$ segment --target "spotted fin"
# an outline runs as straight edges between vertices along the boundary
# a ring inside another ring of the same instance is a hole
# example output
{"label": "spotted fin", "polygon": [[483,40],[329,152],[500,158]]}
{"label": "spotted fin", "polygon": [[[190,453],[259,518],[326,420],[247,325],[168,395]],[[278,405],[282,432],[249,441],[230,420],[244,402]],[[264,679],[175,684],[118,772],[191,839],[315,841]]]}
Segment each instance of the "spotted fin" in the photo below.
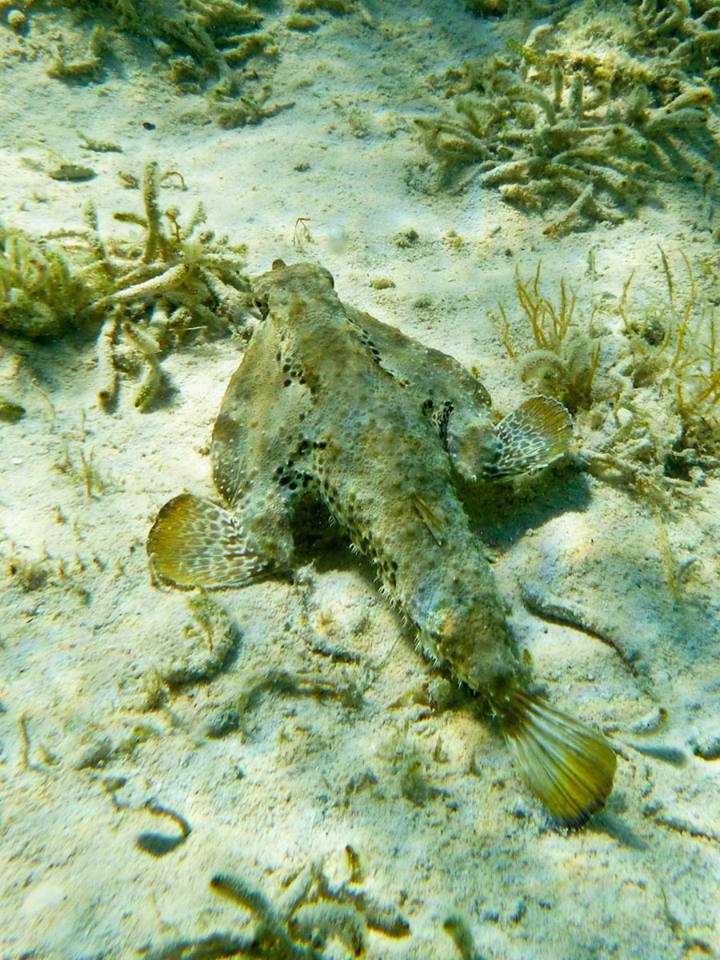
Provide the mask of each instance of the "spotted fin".
{"label": "spotted fin", "polygon": [[532,472],[544,468],[567,452],[572,438],[572,419],[570,413],[559,401],[543,396],[537,396],[531,398],[497,424],[495,431],[498,442],[497,457],[484,467],[484,475],[490,477],[509,476]]}
{"label": "spotted fin", "polygon": [[565,714],[555,710],[541,699],[519,690],[510,690],[491,701],[500,719],[503,731],[524,779],[532,792],[537,796],[557,821],[568,827],[580,826],[603,807],[612,790],[617,761],[613,749],[603,736]]}
{"label": "spotted fin", "polygon": [[147,548],[151,571],[157,580],[167,585],[187,589],[195,587],[216,588],[245,586],[257,578],[269,572],[270,567],[249,545],[241,524],[236,516],[211,501],[187,494],[183,494],[172,499],[162,507],[148,535]]}

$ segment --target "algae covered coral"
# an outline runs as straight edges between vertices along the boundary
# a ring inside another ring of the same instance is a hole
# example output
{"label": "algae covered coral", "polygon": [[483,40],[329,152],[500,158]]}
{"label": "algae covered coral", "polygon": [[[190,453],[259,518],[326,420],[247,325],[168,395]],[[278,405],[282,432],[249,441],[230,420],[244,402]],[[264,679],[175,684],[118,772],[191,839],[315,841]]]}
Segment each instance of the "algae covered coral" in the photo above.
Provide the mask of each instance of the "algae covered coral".
{"label": "algae covered coral", "polygon": [[311,14],[317,10],[342,15],[356,10],[350,0],[296,2],[288,11],[281,4],[260,10],[256,4],[229,0],[148,0],[142,3],[132,0],[18,0],[19,9],[12,10],[18,42],[15,55],[24,58],[28,51],[48,62],[47,76],[73,86],[99,83],[128,65],[145,71],[149,52],[156,85],[159,77],[182,95],[203,95],[203,103],[182,112],[182,118],[202,125],[212,116],[224,129],[252,125],[295,104],[291,99],[276,103],[272,98],[273,77],[290,31],[311,31],[321,26],[321,20]]}
{"label": "algae covered coral", "polygon": [[149,0],[140,4],[134,0],[51,0],[40,2],[31,0],[25,7],[32,15],[33,11],[68,9],[76,23],[99,18],[90,35],[90,55],[83,61],[71,57],[61,42],[51,74],[61,79],[82,79],[97,73],[102,55],[110,43],[109,29],[118,29],[151,40],[157,53],[167,59],[171,69],[180,72],[183,58],[188,58],[185,69],[186,76],[192,73],[196,82],[227,75],[234,64],[241,63],[256,52],[260,52],[269,45],[268,38],[255,32],[264,19],[262,13],[251,5],[231,0],[184,0],[180,3],[169,3],[164,0]]}
{"label": "algae covered coral", "polygon": [[667,280],[667,294],[639,304],[631,295],[633,277],[627,279],[623,294],[615,300],[594,302],[561,280],[558,289],[550,293],[542,283],[540,265],[530,277],[517,273],[515,282],[521,323],[512,309],[500,304],[496,322],[507,353],[517,361],[520,379],[566,403],[575,417],[575,432],[591,461],[620,469],[632,483],[649,492],[659,493],[662,487],[687,478],[701,483],[704,473],[720,467],[720,344],[713,282],[703,291],[687,258],[673,270],[669,256],[661,249],[659,255]]}
{"label": "algae covered coral", "polygon": [[[451,100],[450,109],[417,120],[423,144],[445,174],[466,170],[484,186],[498,188],[504,200],[530,211],[543,211],[558,204],[566,208],[546,226],[547,235],[554,236],[597,221],[618,222],[658,195],[658,184],[682,179],[695,185],[711,198],[717,194],[715,167],[720,159],[719,125],[711,83],[717,76],[711,70],[703,80],[693,72],[698,51],[708,48],[698,39],[675,45],[672,59],[657,55],[641,23],[651,15],[647,3],[636,11],[638,21],[632,27],[632,9],[620,2],[598,14],[593,5],[584,2],[558,25],[546,23],[533,28],[523,43],[511,42],[509,50],[449,71],[447,93]],[[655,12],[664,35],[670,33],[667,19]]]}
{"label": "algae covered coral", "polygon": [[[99,399],[104,408],[115,403],[119,370],[142,378],[134,402],[140,410],[149,409],[164,385],[160,362],[163,353],[185,340],[217,336],[242,329],[249,314],[249,286],[244,271],[244,246],[234,245],[204,227],[205,213],[201,203],[186,224],[181,223],[179,209],[173,205],[162,211],[159,204],[160,175],[157,163],[146,165],[143,182],[143,213],[115,213],[114,220],[141,229],[138,236],[104,238],[99,231],[97,210],[91,204],[84,209],[84,228],[58,231],[40,240],[5,227],[0,234],[0,281],[4,295],[0,313],[0,331],[36,338],[54,337],[74,331],[97,334]],[[165,183],[180,176],[175,171],[164,175]]]}
{"label": "algae covered coral", "polygon": [[17,16],[15,57],[42,58],[47,76],[71,86],[103,83],[121,67],[146,71],[149,52],[156,86],[161,79],[181,94],[206,94],[203,106],[184,111],[182,115],[189,122],[204,123],[209,115],[225,128],[253,124],[293,104],[270,102],[271,82],[280,51],[276,26],[283,32],[290,26],[277,11],[272,11],[272,29],[264,29],[267,13],[237,0],[183,0],[179,3],[161,0],[139,3],[134,0],[25,0],[19,0],[19,9],[11,11]]}
{"label": "algae covered coral", "polygon": [[635,0],[634,16],[638,29],[633,46],[656,50],[658,54],[667,57],[672,68],[701,71],[709,81],[716,82],[720,80],[720,67],[717,62],[720,49],[720,6],[716,0],[644,0]]}
{"label": "algae covered coral", "polygon": [[[216,874],[210,881],[210,890],[250,914],[253,924],[252,932],[233,933],[217,932],[195,939],[174,940],[158,948],[144,947],[140,952],[146,960],[179,960],[183,958],[215,958],[233,956],[279,960],[324,960],[339,956],[361,957],[366,955],[369,931],[394,939],[404,938],[409,932],[409,924],[393,905],[382,903],[367,893],[359,883],[359,866],[355,867],[347,880],[335,884],[326,875],[321,864],[310,862],[286,884],[276,902],[271,902],[264,892],[242,875],[223,873]],[[356,852],[348,845],[346,851],[349,863],[359,864]]]}

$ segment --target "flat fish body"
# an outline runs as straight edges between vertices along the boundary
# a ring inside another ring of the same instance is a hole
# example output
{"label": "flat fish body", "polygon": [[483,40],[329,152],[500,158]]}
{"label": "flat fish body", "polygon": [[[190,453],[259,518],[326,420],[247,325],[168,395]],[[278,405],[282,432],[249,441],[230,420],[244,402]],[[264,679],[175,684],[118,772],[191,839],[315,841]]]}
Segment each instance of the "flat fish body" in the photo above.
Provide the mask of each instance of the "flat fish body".
{"label": "flat fish body", "polygon": [[[302,264],[271,271],[254,284],[255,296],[268,313],[228,387],[215,427],[212,449],[215,484],[229,504],[241,513],[248,534],[260,553],[292,566],[292,510],[302,490],[316,491],[357,548],[373,562],[391,599],[416,626],[426,653],[449,664],[458,676],[476,689],[514,670],[515,658],[492,573],[455,491],[454,466],[446,444],[456,410],[474,427],[480,456],[490,457],[497,444],[487,390],[456,361],[405,336],[397,330],[341,304],[326,273],[313,265]],[[286,533],[281,544],[278,526]]]}
{"label": "flat fish body", "polygon": [[[263,319],[228,385],[214,429],[211,450],[214,483],[225,505],[183,494],[163,506],[147,540],[150,565],[158,581],[182,588],[240,586],[259,576],[294,568],[297,511],[310,500],[321,501],[358,550],[372,561],[388,597],[417,628],[419,643],[428,657],[446,664],[458,679],[488,696],[504,723],[509,742],[524,745],[522,763],[530,785],[564,822],[579,821],[603,803],[612,784],[615,756],[603,739],[521,691],[514,643],[490,567],[455,490],[458,479],[477,482],[538,469],[565,453],[571,438],[571,417],[558,401],[536,396],[496,424],[487,390],[455,360],[340,302],[329,273],[315,264],[277,264],[252,285]],[[568,757],[557,747],[568,740]]]}

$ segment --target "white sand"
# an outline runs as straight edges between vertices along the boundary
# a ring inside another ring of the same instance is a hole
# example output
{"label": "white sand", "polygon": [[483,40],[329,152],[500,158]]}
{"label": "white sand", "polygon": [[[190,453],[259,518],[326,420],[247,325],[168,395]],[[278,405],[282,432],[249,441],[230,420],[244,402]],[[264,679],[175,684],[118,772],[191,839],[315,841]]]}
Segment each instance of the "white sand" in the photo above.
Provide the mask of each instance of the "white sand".
{"label": "white sand", "polygon": [[[188,612],[183,594],[158,592],[149,582],[143,542],[158,507],[181,489],[212,495],[207,444],[225,384],[241,358],[242,342],[227,340],[179,351],[163,362],[177,391],[170,405],[143,416],[133,409],[127,381],[113,416],[97,410],[94,346],[18,344],[19,366],[7,348],[0,358],[1,389],[26,405],[27,417],[0,429],[0,852],[0,958],[132,958],[141,947],[245,928],[247,914],[208,890],[213,873],[235,871],[276,899],[284,883],[312,858],[341,880],[346,843],[359,852],[367,892],[396,907],[411,924],[410,936],[396,940],[371,931],[367,956],[446,960],[459,954],[441,925],[451,913],[466,918],[480,957],[501,960],[715,957],[720,951],[720,763],[693,755],[693,746],[719,736],[720,482],[712,477],[666,525],[667,542],[678,560],[698,557],[693,576],[673,598],[659,523],[646,504],[619,487],[563,471],[497,501],[502,510],[482,523],[516,630],[553,702],[628,741],[663,743],[686,753],[680,768],[622,746],[616,788],[605,812],[576,834],[557,831],[518,779],[500,736],[465,708],[433,712],[418,694],[439,676],[415,651],[412,637],[384,603],[366,566],[345,551],[322,557],[292,585],[270,582],[217,596],[243,632],[236,659],[215,680],[177,693],[155,711],[141,709],[146,678],[181,651]],[[663,292],[656,244],[694,256],[713,251],[709,233],[696,229],[692,195],[663,191],[665,208],[645,208],[636,220],[548,241],[541,221],[510,209],[491,190],[429,195],[408,189],[405,177],[424,155],[412,136],[412,119],[432,101],[424,79],[495,41],[485,25],[441,1],[372,4],[372,24],[359,15],[324,20],[318,33],[286,35],[271,98],[297,104],[258,126],[229,131],[179,118],[204,101],[170,92],[147,61],[109,66],[99,84],[69,87],[44,75],[44,60],[6,61],[2,71],[0,216],[31,232],[79,225],[83,201],[96,201],[104,234],[116,229],[111,211],[140,208],[140,195],[117,185],[117,169],[140,173],[146,159],[183,171],[188,193],[163,192],[187,216],[202,198],[210,225],[249,245],[249,273],[265,270],[274,258],[318,260],[333,272],[341,298],[478,368],[499,409],[510,410],[525,394],[487,316],[501,299],[514,309],[513,272],[541,261],[550,290],[562,275],[578,288],[581,301],[620,290],[631,268],[638,269],[638,291]],[[306,672],[363,690],[362,705],[266,691],[244,716],[244,731],[208,740],[207,720],[269,668]],[[84,184],[58,183],[22,164],[22,155],[43,156],[39,145],[79,159],[76,131],[122,144],[124,153],[85,156],[98,177]],[[549,599],[576,606],[637,656],[632,669],[611,646],[579,630],[540,619],[522,605],[521,586],[539,582]],[[152,798],[188,819],[192,834],[170,854],[155,859],[135,844],[143,830],[176,836],[178,827],[141,809]],[[68,575],[24,592],[9,566],[47,553]],[[91,452],[107,489],[88,498],[81,483],[56,470],[66,446],[74,463]],[[402,774],[415,765],[440,792],[414,804]],[[667,727],[654,738],[627,732],[661,705],[669,711]],[[297,217],[308,217],[312,242],[295,250],[292,234]],[[421,235],[416,246],[400,250],[392,238],[407,227]],[[464,239],[456,250],[442,240],[451,229]],[[377,291],[370,280],[391,277],[396,287]],[[596,255],[597,279],[587,277],[588,251]],[[327,648],[344,651],[347,663],[327,655]],[[348,955],[335,942],[326,956]],[[5,51],[18,42],[4,30]]]}

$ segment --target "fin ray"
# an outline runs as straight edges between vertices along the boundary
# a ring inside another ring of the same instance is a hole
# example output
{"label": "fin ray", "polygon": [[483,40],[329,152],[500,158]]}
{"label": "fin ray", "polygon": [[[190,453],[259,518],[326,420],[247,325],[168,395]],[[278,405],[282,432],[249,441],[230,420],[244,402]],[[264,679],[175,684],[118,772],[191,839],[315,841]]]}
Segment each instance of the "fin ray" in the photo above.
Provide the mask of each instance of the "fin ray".
{"label": "fin ray", "polygon": [[538,396],[529,399],[502,420],[494,429],[499,443],[498,457],[485,468],[486,475],[494,477],[509,476],[532,472],[544,468],[567,452],[572,438],[572,418],[567,409],[558,401],[548,397]]}
{"label": "fin ray", "polygon": [[521,774],[530,789],[561,824],[571,827],[580,826],[603,807],[612,789],[617,760],[613,749],[602,735],[551,707],[541,699],[515,689],[494,698],[493,705],[500,718],[504,734],[519,766]]}
{"label": "fin ray", "polygon": [[262,559],[250,546],[241,524],[236,516],[213,502],[188,494],[182,494],[167,502],[161,509],[149,533],[146,546],[152,573],[161,582],[167,585],[188,589],[195,587],[216,588],[245,586],[269,572],[270,564]]}

